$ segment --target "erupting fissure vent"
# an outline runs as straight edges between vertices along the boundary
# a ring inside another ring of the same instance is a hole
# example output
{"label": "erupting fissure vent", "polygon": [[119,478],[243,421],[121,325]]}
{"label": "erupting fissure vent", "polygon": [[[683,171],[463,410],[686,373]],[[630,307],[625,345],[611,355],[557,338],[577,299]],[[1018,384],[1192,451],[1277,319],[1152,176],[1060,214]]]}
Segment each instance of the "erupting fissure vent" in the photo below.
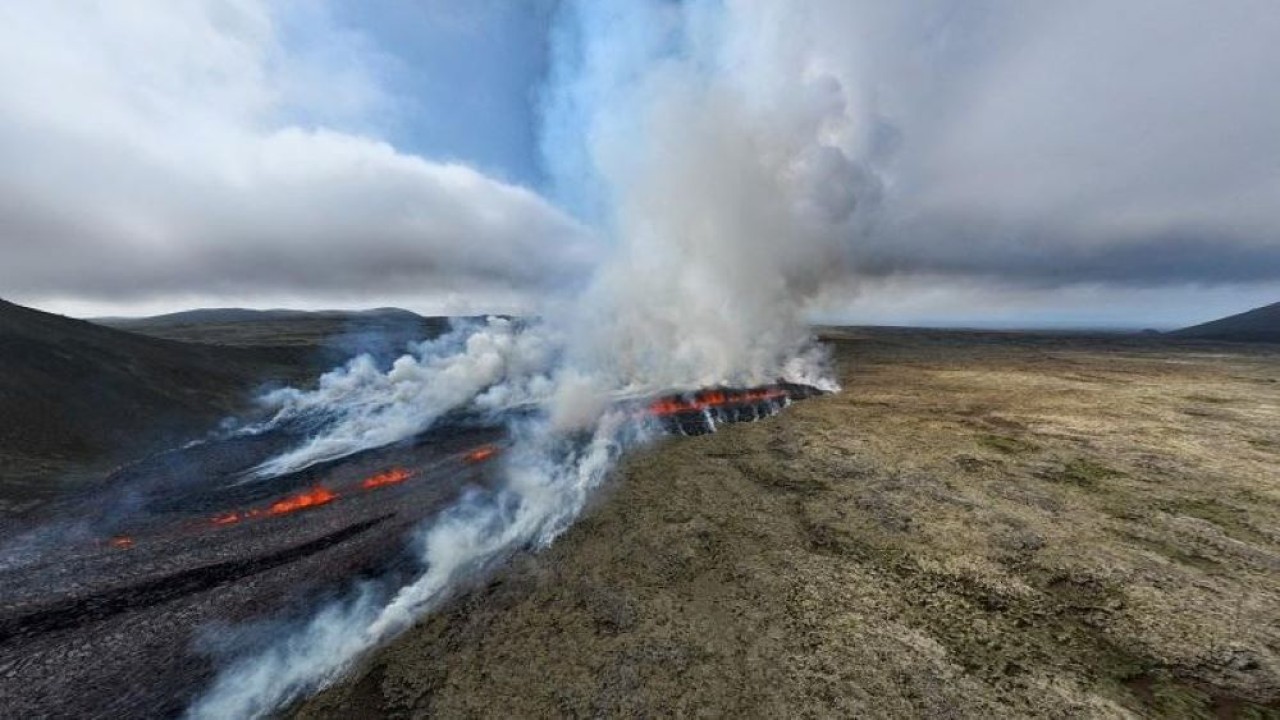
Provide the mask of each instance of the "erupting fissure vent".
{"label": "erupting fissure vent", "polygon": [[648,405],[648,412],[659,419],[668,432],[683,435],[696,435],[714,432],[718,424],[729,422],[751,422],[775,414],[792,402],[821,394],[821,390],[811,386],[792,383],[779,383],[755,388],[717,388],[660,397]]}

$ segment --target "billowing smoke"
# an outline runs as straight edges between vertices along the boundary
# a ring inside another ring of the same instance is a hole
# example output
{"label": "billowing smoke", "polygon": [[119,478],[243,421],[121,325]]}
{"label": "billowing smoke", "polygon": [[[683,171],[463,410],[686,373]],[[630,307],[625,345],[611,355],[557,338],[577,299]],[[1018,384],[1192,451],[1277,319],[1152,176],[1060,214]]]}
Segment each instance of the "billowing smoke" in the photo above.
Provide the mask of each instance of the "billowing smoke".
{"label": "billowing smoke", "polygon": [[610,413],[603,416],[589,440],[581,442],[564,437],[545,422],[517,427],[518,441],[507,460],[507,485],[497,493],[469,495],[426,526],[414,541],[424,567],[421,576],[389,597],[368,586],[360,587],[351,601],[326,607],[297,632],[263,652],[234,664],[221,674],[211,689],[188,711],[189,718],[259,717],[323,683],[336,678],[360,655],[401,630],[450,595],[460,582],[488,569],[517,549],[545,547],[564,531],[582,509],[591,490],[597,487],[629,438],[623,428],[628,427],[622,414]]}
{"label": "billowing smoke", "polygon": [[[548,93],[549,148],[567,125],[585,130],[586,146],[564,151],[591,185],[580,208],[617,240],[612,259],[599,268],[581,297],[527,324],[495,319],[420,345],[385,371],[365,358],[327,375],[313,391],[284,390],[265,398],[277,411],[272,423],[313,422],[315,437],[258,468],[264,478],[407,438],[453,412],[500,413],[532,407],[510,423],[514,447],[503,456],[505,482],[498,491],[473,493],[424,527],[414,543],[422,574],[400,589],[363,593],[346,604],[329,607],[287,640],[231,666],[190,713],[194,717],[257,716],[339,675],[355,657],[393,635],[448,597],[461,580],[483,572],[514,552],[546,546],[573,521],[620,453],[647,434],[616,402],[620,399],[707,386],[764,384],[781,379],[832,388],[821,353],[800,316],[803,303],[846,264],[844,239],[867,222],[879,188],[875,174],[859,162],[847,96],[840,82],[795,52],[799,46],[772,28],[768,10],[696,3],[683,7],[592,2],[566,7],[554,87]],[[645,33],[629,38],[614,14],[639,12]]]}
{"label": "billowing smoke", "polygon": [[[655,383],[678,387],[726,382],[748,384],[774,379],[808,345],[808,330],[799,318],[804,303],[827,281],[848,273],[850,239],[872,222],[880,182],[859,156],[865,153],[865,129],[859,125],[844,85],[811,56],[792,9],[765,3],[650,3],[583,2],[565,8],[571,27],[561,35],[559,83],[548,96],[548,157],[571,201],[609,227],[618,244],[612,261],[597,273],[578,314],[573,361],[606,374],[615,383]],[[585,177],[589,193],[577,191]]]}
{"label": "billowing smoke", "polygon": [[482,326],[464,322],[442,337],[420,343],[384,371],[370,356],[359,356],[341,368],[323,376],[314,390],[281,389],[264,396],[262,402],[275,412],[267,427],[297,422],[318,424],[318,433],[305,443],[264,463],[256,474],[260,477],[276,476],[367,449],[383,446],[426,430],[445,413],[463,408],[489,414],[546,399],[552,387],[547,374],[557,358],[555,344],[545,331],[523,331],[515,322],[495,317]]}
{"label": "billowing smoke", "polygon": [[[467,404],[496,411],[505,405],[555,400],[557,418],[595,419],[581,408],[585,395],[651,392],[722,384],[751,385],[786,379],[821,384],[821,366],[800,311],[826,280],[846,275],[848,239],[869,223],[880,186],[874,172],[855,160],[864,145],[845,87],[810,56],[791,13],[750,5],[586,2],[565,6],[554,80],[547,97],[548,152],[563,184],[582,183],[603,205],[581,208],[610,229],[617,242],[612,259],[600,267],[584,294],[532,329],[497,319],[479,333],[465,329],[422,345],[384,372],[366,357],[324,377],[316,391],[282,390],[265,399],[277,409],[276,423],[295,417],[329,416],[324,433],[261,467],[262,475],[276,475],[407,437],[428,427],[439,415]],[[565,144],[566,127],[588,139],[580,148]]]}

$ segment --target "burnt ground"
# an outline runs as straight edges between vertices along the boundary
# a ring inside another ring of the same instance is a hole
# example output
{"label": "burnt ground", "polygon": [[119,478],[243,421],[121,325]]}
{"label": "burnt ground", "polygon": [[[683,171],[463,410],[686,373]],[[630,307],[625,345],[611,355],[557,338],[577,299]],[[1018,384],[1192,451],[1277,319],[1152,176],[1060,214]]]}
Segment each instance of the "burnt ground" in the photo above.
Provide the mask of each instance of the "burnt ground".
{"label": "burnt ground", "polygon": [[175,341],[249,348],[304,348],[318,355],[327,369],[361,353],[394,357],[403,352],[407,344],[440,335],[448,329],[451,321],[464,318],[426,317],[399,308],[382,308],[368,311],[307,311],[283,310],[205,309],[143,318],[103,318],[93,321],[98,324],[143,335]]}
{"label": "burnt ground", "polygon": [[427,318],[396,308],[364,312],[204,310],[150,318],[108,319],[93,323],[34,310],[0,300],[0,519],[31,512],[52,501],[85,491],[117,467],[207,434],[226,417],[250,418],[257,410],[253,399],[272,385],[304,386],[357,354],[366,353],[387,365],[411,343],[438,336],[449,327],[446,318]]}
{"label": "burnt ground", "polygon": [[[322,604],[350,591],[358,579],[376,580],[391,588],[415,566],[404,554],[410,530],[452,502],[465,488],[489,486],[495,476],[491,463],[468,458],[468,452],[501,440],[501,432],[490,427],[452,427],[438,429],[408,443],[364,453],[287,477],[238,483],[246,470],[288,442],[288,437],[268,436],[224,440],[156,456],[118,471],[98,492],[48,506],[42,514],[5,525],[0,534],[0,711],[4,717],[171,717],[180,714],[210,681],[217,667],[282,635],[291,622],[303,622]],[[327,503],[282,514],[269,512],[277,501],[313,492],[318,486],[338,495]],[[363,480],[395,468],[412,475],[369,490],[362,487]],[[236,522],[215,523],[231,513],[236,513]]]}
{"label": "burnt ground", "polygon": [[831,332],[844,392],[795,405],[775,418],[705,436],[668,439],[629,458],[591,511],[546,553],[520,558],[493,582],[467,593],[370,658],[351,678],[289,711],[302,718],[642,716],[784,717],[1280,717],[1280,346],[1200,344],[1166,339],[879,330]]}
{"label": "burnt ground", "polygon": [[317,364],[315,350],[303,347],[233,347],[179,342],[133,334],[0,301],[0,518],[7,519],[91,486],[114,467],[205,434],[223,418],[250,410],[255,393],[265,385],[307,382],[332,365]]}

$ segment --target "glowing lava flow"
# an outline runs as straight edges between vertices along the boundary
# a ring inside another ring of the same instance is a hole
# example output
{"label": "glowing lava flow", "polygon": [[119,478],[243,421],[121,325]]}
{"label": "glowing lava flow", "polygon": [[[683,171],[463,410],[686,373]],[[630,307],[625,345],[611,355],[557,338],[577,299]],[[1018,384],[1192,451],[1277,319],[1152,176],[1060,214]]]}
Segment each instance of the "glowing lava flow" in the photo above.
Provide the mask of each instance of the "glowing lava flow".
{"label": "glowing lava flow", "polygon": [[277,516],[327,504],[339,498],[338,494],[323,486],[317,486],[309,490],[299,494],[280,499],[265,509],[252,509],[240,512],[229,512],[217,515],[210,519],[214,525],[230,525],[240,521],[263,516]]}
{"label": "glowing lava flow", "polygon": [[653,402],[647,407],[650,413],[659,417],[688,412],[699,412],[710,409],[728,406],[743,405],[768,401],[774,401],[789,397],[788,391],[782,388],[767,387],[756,389],[739,391],[735,390],[710,390],[698,392],[689,397],[664,397]]}
{"label": "glowing lava flow", "polygon": [[818,388],[797,383],[779,382],[779,383],[749,388],[713,388],[694,392],[670,394],[656,398],[639,409],[639,414],[658,419],[667,432],[683,435],[697,435],[714,432],[719,424],[756,421],[775,414],[792,402],[822,394]]}
{"label": "glowing lava flow", "polygon": [[361,483],[361,488],[367,490],[403,482],[411,477],[413,473],[403,468],[395,468],[376,474],[365,479]]}
{"label": "glowing lava flow", "polygon": [[[221,526],[234,524],[241,521],[255,518],[282,515],[327,504],[341,498],[340,494],[324,486],[315,486],[310,490],[278,500],[266,508],[257,508],[241,511],[230,511],[213,516],[209,521],[214,525]],[[367,477],[360,481],[359,488],[366,491],[402,483],[416,475],[413,471],[400,467],[395,467]],[[495,447],[486,445],[471,451],[465,456],[467,460],[473,462],[486,459],[496,452]]]}
{"label": "glowing lava flow", "polygon": [[470,463],[475,463],[484,461],[489,459],[495,455],[497,451],[496,447],[492,445],[485,445],[468,452],[463,459]]}
{"label": "glowing lava flow", "polygon": [[323,486],[318,486],[309,491],[277,501],[270,506],[267,512],[271,515],[281,515],[312,507],[323,505],[333,501],[340,496]]}
{"label": "glowing lava flow", "polygon": [[251,517],[259,513],[259,511],[253,510],[242,514],[234,512],[231,512],[218,515],[212,518],[212,522],[217,525],[225,525],[232,524],[239,521],[243,517]]}

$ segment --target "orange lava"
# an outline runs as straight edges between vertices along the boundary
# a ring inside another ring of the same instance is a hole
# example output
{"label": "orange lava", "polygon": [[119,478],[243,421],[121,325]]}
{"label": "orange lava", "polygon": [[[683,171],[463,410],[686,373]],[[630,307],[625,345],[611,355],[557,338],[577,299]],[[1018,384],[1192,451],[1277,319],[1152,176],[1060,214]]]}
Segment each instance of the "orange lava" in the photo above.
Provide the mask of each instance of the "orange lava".
{"label": "orange lava", "polygon": [[258,509],[253,509],[241,512],[230,512],[219,514],[210,519],[214,525],[230,525],[240,521],[265,515],[276,516],[326,504],[333,501],[339,497],[336,493],[322,486],[316,486],[310,490],[299,494],[287,497],[277,501],[264,510]]}
{"label": "orange lava", "polygon": [[482,462],[491,458],[497,453],[497,448],[492,445],[485,445],[468,452],[464,457],[465,462],[474,463]]}
{"label": "orange lava", "polygon": [[394,468],[371,476],[365,479],[361,483],[361,487],[367,490],[403,482],[411,477],[413,473],[407,469],[401,468]]}
{"label": "orange lava", "polygon": [[121,549],[127,549],[132,548],[135,544],[134,540],[127,536],[115,536],[109,540],[109,544],[113,547]]}
{"label": "orange lava", "polygon": [[649,412],[654,415],[663,416],[686,412],[699,412],[710,408],[779,399],[787,396],[786,391],[779,388],[762,388],[748,391],[727,391],[715,390],[698,392],[688,399],[678,398],[665,398],[655,401],[649,405]]}
{"label": "orange lava", "polygon": [[326,504],[338,498],[337,494],[322,486],[317,486],[308,491],[276,501],[267,510],[268,515],[281,515]]}
{"label": "orange lava", "polygon": [[[265,508],[258,508],[241,511],[228,511],[211,517],[210,521],[213,525],[220,526],[232,525],[241,521],[266,516],[278,516],[327,504],[341,497],[338,493],[324,486],[315,486],[310,490],[278,500]],[[410,470],[397,467],[370,476],[361,481],[360,486],[364,491],[403,482],[415,474]]]}

